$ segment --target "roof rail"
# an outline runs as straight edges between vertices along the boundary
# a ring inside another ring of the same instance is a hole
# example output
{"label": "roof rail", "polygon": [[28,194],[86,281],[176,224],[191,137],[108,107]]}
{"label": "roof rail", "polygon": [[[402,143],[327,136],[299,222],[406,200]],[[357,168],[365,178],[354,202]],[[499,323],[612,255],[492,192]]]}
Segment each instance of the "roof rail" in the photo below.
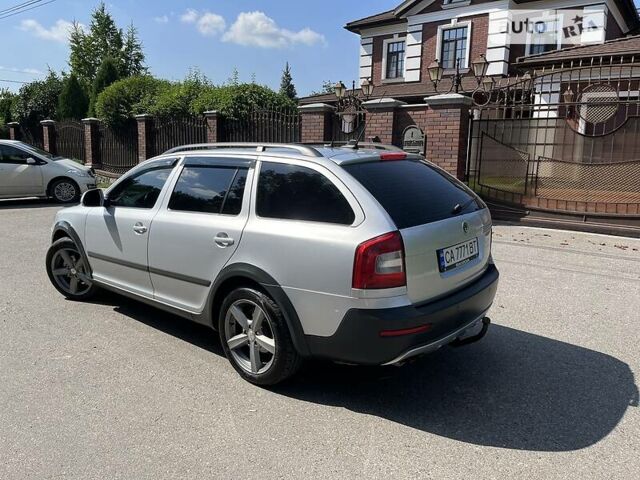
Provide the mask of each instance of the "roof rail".
{"label": "roof rail", "polygon": [[171,154],[188,151],[197,150],[211,150],[222,149],[245,148],[254,148],[256,152],[264,152],[270,149],[288,149],[293,150],[305,156],[312,157],[323,157],[315,148],[310,146],[297,144],[265,143],[232,142],[228,143],[209,143],[185,145],[173,148],[163,154]]}
{"label": "roof rail", "polygon": [[307,144],[310,146],[321,146],[325,148],[334,148],[357,149],[383,150],[384,151],[403,151],[398,147],[390,144],[386,144],[375,142],[360,142],[356,145],[353,141],[336,141],[332,142],[314,143]]}

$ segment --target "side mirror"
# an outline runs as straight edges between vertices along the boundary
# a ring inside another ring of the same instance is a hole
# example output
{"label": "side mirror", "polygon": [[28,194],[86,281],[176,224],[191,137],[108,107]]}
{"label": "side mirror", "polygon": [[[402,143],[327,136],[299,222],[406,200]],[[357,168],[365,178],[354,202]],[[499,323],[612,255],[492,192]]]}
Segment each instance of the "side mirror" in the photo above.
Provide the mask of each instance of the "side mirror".
{"label": "side mirror", "polygon": [[96,207],[105,206],[105,201],[104,194],[102,189],[93,189],[84,193],[81,199],[81,204],[86,207]]}
{"label": "side mirror", "polygon": [[27,158],[26,160],[26,164],[29,165],[36,165],[39,163],[33,158]]}

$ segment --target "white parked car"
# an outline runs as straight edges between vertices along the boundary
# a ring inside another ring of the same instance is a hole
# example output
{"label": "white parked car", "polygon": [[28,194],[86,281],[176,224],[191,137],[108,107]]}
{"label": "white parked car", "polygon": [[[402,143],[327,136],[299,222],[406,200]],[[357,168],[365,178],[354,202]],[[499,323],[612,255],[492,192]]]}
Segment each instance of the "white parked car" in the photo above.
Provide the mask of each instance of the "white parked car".
{"label": "white parked car", "polygon": [[61,203],[74,203],[79,201],[81,195],[88,190],[96,187],[95,176],[91,168],[82,165],[69,159],[58,157],[23,142],[8,140],[0,140],[0,198],[39,197],[49,197]]}

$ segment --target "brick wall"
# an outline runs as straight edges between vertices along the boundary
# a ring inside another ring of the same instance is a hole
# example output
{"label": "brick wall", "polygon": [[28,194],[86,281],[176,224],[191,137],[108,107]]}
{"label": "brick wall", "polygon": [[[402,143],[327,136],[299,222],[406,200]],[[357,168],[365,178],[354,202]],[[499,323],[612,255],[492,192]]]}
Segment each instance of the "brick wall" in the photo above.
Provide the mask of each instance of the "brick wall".
{"label": "brick wall", "polygon": [[302,143],[309,143],[322,142],[331,140],[331,123],[332,119],[330,113],[326,112],[314,112],[312,113],[305,113],[302,115],[301,130],[301,139]]}
{"label": "brick wall", "polygon": [[426,158],[460,179],[464,178],[466,167],[467,143],[469,124],[469,116],[468,109],[458,107],[432,106],[426,111],[427,137]]}
{"label": "brick wall", "polygon": [[379,138],[381,143],[389,144],[394,143],[394,134],[396,130],[394,125],[395,113],[393,109],[387,110],[375,110],[367,113],[366,134],[365,133],[366,139]]}

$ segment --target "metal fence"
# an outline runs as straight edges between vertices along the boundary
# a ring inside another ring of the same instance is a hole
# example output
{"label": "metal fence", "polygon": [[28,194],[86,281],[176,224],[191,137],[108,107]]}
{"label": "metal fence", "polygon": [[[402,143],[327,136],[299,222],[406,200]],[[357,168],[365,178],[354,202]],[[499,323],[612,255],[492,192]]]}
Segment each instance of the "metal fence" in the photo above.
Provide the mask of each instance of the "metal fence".
{"label": "metal fence", "polygon": [[64,157],[82,161],[84,163],[86,159],[85,152],[85,131],[84,126],[81,122],[74,120],[66,120],[56,123],[56,148],[57,154]]}
{"label": "metal fence", "polygon": [[256,110],[248,113],[241,118],[224,118],[223,127],[223,140],[227,142],[264,142],[287,143],[297,143],[301,141],[301,118],[299,112],[295,109],[275,109],[273,110]]}
{"label": "metal fence", "polygon": [[535,72],[530,78],[506,79],[492,89],[475,96],[476,104],[472,111],[472,123],[467,175],[471,186],[486,197],[511,203],[536,205],[538,199],[559,200],[563,210],[579,209],[579,203],[611,204],[611,210],[604,205],[603,209],[615,211],[618,205],[632,205],[624,212],[640,210],[640,61],[608,58],[582,60]]}
{"label": "metal fence", "polygon": [[153,155],[159,155],[172,148],[183,145],[203,143],[207,142],[207,120],[203,117],[179,117],[170,119],[156,118],[152,118],[151,123],[150,139],[151,145],[151,149],[150,153]]}
{"label": "metal fence", "polygon": [[106,125],[102,124],[99,129],[99,144],[100,156],[102,167],[107,172],[119,174],[124,173],[138,164],[138,139],[137,122],[132,120],[116,128],[112,128]]}
{"label": "metal fence", "polygon": [[34,146],[40,149],[44,149],[44,136],[42,126],[38,123],[33,124],[21,124],[19,133],[20,139],[24,142]]}

